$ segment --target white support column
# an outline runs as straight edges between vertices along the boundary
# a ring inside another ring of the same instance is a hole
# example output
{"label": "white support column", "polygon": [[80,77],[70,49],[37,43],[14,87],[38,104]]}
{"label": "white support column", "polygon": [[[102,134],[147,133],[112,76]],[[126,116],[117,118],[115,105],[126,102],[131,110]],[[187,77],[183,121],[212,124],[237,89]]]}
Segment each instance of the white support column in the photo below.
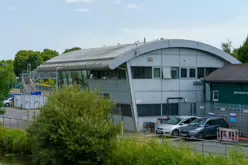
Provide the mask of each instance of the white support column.
{"label": "white support column", "polygon": [[138,120],[137,109],[136,102],[135,93],[133,85],[132,76],[130,64],[130,61],[127,61],[127,68],[128,78],[127,76],[129,83],[129,87],[131,95],[132,109],[131,107],[132,113],[132,117],[133,115],[135,125],[136,131],[140,131],[138,129]]}

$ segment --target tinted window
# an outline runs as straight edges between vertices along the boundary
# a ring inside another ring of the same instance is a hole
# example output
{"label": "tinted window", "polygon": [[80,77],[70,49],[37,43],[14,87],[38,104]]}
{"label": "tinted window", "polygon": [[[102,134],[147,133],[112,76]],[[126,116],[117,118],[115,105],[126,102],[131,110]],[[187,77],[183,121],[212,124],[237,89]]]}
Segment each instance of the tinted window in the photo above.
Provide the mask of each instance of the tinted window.
{"label": "tinted window", "polygon": [[196,77],[196,73],[194,72],[196,72],[195,68],[190,68],[190,72],[189,75],[190,73],[190,78],[195,78]]}
{"label": "tinted window", "polygon": [[209,126],[213,126],[214,124],[213,120],[208,120],[210,121],[207,121],[206,125]]}
{"label": "tinted window", "polygon": [[137,106],[138,116],[161,116],[161,104],[138,104]]}
{"label": "tinted window", "polygon": [[137,79],[152,79],[152,67],[133,67],[131,68],[132,72],[132,78]]}
{"label": "tinted window", "polygon": [[187,78],[188,77],[187,74],[187,69],[185,68],[181,68],[181,78]]}
{"label": "tinted window", "polygon": [[175,115],[173,116],[178,115],[178,103],[170,103],[168,104],[163,104],[162,107],[163,105],[162,110],[162,115]]}
{"label": "tinted window", "polygon": [[188,119],[181,123],[187,124],[191,123],[192,120],[190,119],[192,118]]}
{"label": "tinted window", "polygon": [[207,119],[205,118],[201,119],[197,119],[190,123],[189,125],[194,126],[203,126]]}
{"label": "tinted window", "polygon": [[197,77],[198,79],[203,78],[204,78],[204,68],[198,68],[197,71]]}
{"label": "tinted window", "polygon": [[178,79],[179,77],[179,68],[177,67],[172,67],[171,70],[171,78],[174,79]]}

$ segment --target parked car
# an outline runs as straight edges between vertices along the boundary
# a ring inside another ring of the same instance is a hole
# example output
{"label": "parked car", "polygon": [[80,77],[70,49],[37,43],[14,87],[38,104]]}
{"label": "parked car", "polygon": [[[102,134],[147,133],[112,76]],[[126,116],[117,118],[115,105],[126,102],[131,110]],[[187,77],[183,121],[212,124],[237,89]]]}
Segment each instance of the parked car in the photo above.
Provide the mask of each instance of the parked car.
{"label": "parked car", "polygon": [[203,139],[207,137],[216,137],[217,135],[217,129],[220,127],[225,128],[229,128],[229,124],[222,118],[218,117],[215,117],[211,118],[199,118],[190,123],[189,125],[181,129],[180,134],[181,137],[187,137],[194,138]]}
{"label": "parked car", "polygon": [[5,107],[10,107],[8,106],[12,105],[14,98],[13,97],[9,97],[9,98],[3,101],[3,103]]}
{"label": "parked car", "polygon": [[169,120],[165,120],[163,124],[159,125],[156,130],[156,134],[158,135],[169,136],[178,137],[180,134],[180,130],[181,128],[186,126],[190,123],[196,119],[198,118],[194,116],[173,116],[172,118],[171,116]]}

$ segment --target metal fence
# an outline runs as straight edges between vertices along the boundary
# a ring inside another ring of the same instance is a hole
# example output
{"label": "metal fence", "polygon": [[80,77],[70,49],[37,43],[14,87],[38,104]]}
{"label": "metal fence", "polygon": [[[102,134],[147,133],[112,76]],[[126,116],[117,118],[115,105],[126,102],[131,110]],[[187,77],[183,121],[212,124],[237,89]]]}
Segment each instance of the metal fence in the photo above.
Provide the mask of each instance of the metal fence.
{"label": "metal fence", "polygon": [[26,128],[32,124],[33,122],[33,120],[23,119],[17,119],[8,117],[0,116],[0,118],[1,126],[6,128],[15,129],[22,129]]}
{"label": "metal fence", "polygon": [[237,143],[223,142],[215,140],[198,140],[190,138],[186,138],[182,139],[183,138],[159,138],[155,135],[145,136],[133,136],[129,134],[125,134],[126,138],[119,138],[122,140],[132,140],[134,139],[142,143],[148,143],[153,140],[157,140],[160,144],[167,143],[172,146],[181,149],[183,148],[190,151],[195,152],[204,156],[208,156],[211,155],[228,157],[229,153],[233,151],[238,151],[236,150],[243,152],[244,156],[244,157],[248,159],[248,144]]}

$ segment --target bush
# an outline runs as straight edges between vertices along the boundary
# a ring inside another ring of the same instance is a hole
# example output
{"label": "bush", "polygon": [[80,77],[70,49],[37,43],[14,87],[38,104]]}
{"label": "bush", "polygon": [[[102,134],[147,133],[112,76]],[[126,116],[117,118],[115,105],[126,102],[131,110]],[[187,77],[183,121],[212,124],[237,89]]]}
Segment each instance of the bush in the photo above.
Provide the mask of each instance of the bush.
{"label": "bush", "polygon": [[110,165],[228,165],[226,164],[233,165],[247,165],[248,161],[243,157],[243,152],[235,152],[237,151],[232,152],[230,157],[226,159],[225,157],[209,155],[210,156],[202,156],[202,155],[192,151],[187,147],[182,144],[179,148],[177,148],[167,143],[159,144],[158,140],[148,141],[141,141],[134,139],[121,139],[118,143],[118,148],[113,152],[111,157],[108,163]]}
{"label": "bush", "polygon": [[1,127],[0,128],[0,143],[1,147],[7,150],[8,152],[26,154],[30,154],[31,152],[32,141],[30,136],[23,130],[14,130]]}
{"label": "bush", "polygon": [[37,118],[33,125],[27,130],[33,137],[34,141],[33,156],[36,163],[44,165],[52,165],[85,164],[83,165],[92,164],[90,165],[99,164],[105,164],[116,145],[116,138],[120,130],[119,126],[114,126],[111,121],[109,115],[114,105],[112,103],[110,99],[105,99],[97,92],[91,92],[86,89],[83,93],[78,85],[75,87],[64,87],[57,92],[53,92],[49,98],[47,104],[41,109],[41,113]]}

